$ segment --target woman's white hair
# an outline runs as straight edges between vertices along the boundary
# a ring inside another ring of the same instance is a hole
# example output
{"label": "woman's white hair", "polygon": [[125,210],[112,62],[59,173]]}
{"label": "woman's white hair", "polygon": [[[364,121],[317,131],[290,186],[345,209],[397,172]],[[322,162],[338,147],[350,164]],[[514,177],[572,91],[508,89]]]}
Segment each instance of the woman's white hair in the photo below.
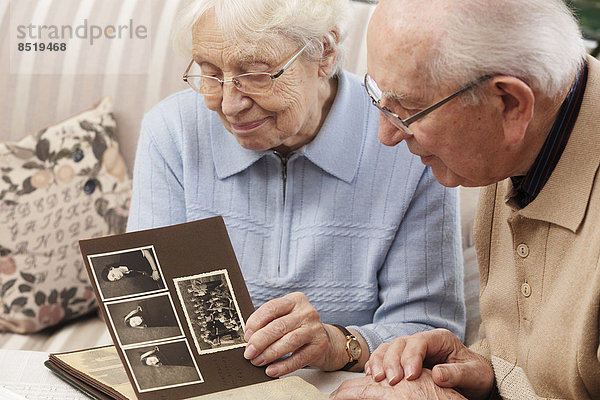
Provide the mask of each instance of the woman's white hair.
{"label": "woman's white hair", "polygon": [[[552,98],[564,95],[585,60],[586,50],[576,19],[563,0],[462,0],[442,2],[447,12],[440,13],[439,23],[446,28],[432,30],[439,34],[434,42],[435,49],[429,64],[429,73],[435,85],[447,84],[462,85],[483,75],[497,73],[518,77],[528,84],[532,89]],[[473,91],[472,101],[477,101],[477,91]]]}
{"label": "woman's white hair", "polygon": [[300,48],[308,44],[303,56],[313,60],[322,59],[328,50],[336,50],[337,54],[335,67],[331,75],[341,72],[343,56],[343,41],[346,35],[346,27],[350,5],[350,0],[193,0],[180,12],[173,34],[173,41],[177,50],[190,56],[192,52],[192,32],[197,21],[208,11],[213,9],[221,30],[231,38],[245,45],[279,47],[290,41]]}

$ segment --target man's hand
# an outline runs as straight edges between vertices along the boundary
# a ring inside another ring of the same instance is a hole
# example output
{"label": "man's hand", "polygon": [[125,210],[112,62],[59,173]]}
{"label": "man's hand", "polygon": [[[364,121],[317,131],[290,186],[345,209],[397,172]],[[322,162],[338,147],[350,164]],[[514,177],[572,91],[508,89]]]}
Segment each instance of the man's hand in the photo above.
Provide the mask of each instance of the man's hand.
{"label": "man's hand", "polygon": [[356,399],[365,400],[379,400],[383,399],[390,400],[420,400],[427,399],[450,400],[465,400],[465,398],[454,390],[437,386],[433,381],[430,370],[424,368],[419,377],[412,380],[403,380],[393,386],[384,381],[376,382],[369,376],[354,379],[346,381],[335,391],[330,396],[331,399],[340,400],[352,400]]}
{"label": "man's hand", "polygon": [[465,347],[452,332],[442,329],[437,329],[395,339],[393,342],[383,344],[374,351],[365,367],[366,374],[372,377],[374,382],[381,382],[385,380],[392,386],[403,380],[412,381],[420,377],[424,367],[432,368],[431,376],[434,383],[441,387],[448,388],[454,388],[470,399],[484,399],[488,397],[493,387],[494,381],[494,374],[492,368],[484,358]]}
{"label": "man's hand", "polygon": [[[261,366],[273,362],[291,352],[290,356],[267,367],[266,374],[272,377],[281,376],[294,371],[307,365],[311,365],[321,369],[329,369],[332,362],[330,353],[332,349],[331,340],[326,325],[322,323],[317,311],[308,300],[304,294],[297,292],[265,303],[250,316],[246,324],[246,330],[244,339],[248,342],[244,355],[248,359],[256,366]],[[330,368],[337,369],[344,365],[342,359],[342,365]]]}

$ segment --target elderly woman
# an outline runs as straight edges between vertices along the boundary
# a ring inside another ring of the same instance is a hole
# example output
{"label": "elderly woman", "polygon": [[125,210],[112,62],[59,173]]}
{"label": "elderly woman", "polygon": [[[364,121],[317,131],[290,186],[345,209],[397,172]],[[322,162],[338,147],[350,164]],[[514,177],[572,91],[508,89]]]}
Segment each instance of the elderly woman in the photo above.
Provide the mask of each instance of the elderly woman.
{"label": "elderly woman", "polygon": [[344,19],[351,2],[342,0],[197,0],[185,10],[176,36],[180,42],[191,41],[191,61],[183,77],[193,89],[174,94],[149,111],[144,119],[134,171],[134,188],[128,230],[153,228],[222,214],[256,309],[245,324],[246,356],[256,366],[268,365],[266,374],[277,377],[307,365],[326,370],[361,370],[376,346],[397,336],[444,326],[462,337],[465,320],[462,285],[461,252],[456,191],[437,184],[430,170],[405,148],[387,148],[377,141],[378,116],[358,77],[341,70]]}
{"label": "elderly woman", "polygon": [[160,277],[154,258],[148,249],[142,249],[139,251],[126,252],[119,255],[119,261],[115,263],[106,266],[101,270],[100,275],[104,281],[111,282],[117,281],[125,277],[145,277],[154,281],[158,281]]}

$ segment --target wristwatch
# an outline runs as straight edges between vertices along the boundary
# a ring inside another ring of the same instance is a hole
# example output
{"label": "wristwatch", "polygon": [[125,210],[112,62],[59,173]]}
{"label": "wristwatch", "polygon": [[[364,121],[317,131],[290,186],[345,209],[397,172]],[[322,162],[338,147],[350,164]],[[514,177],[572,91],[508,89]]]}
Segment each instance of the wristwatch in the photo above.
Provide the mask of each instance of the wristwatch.
{"label": "wristwatch", "polygon": [[362,351],[360,344],[356,337],[344,327],[336,324],[331,324],[340,330],[345,334],[346,340],[346,351],[348,355],[349,359],[348,363],[340,369],[346,371],[353,367],[358,361],[361,355]]}

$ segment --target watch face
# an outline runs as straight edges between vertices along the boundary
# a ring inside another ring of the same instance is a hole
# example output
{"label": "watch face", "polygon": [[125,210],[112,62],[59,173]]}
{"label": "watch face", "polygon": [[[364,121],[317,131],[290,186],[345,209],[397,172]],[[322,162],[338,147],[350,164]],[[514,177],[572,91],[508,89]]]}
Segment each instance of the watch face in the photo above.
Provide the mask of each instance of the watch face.
{"label": "watch face", "polygon": [[357,360],[360,358],[361,352],[361,348],[359,342],[355,339],[349,341],[348,345],[348,349],[353,359]]}

